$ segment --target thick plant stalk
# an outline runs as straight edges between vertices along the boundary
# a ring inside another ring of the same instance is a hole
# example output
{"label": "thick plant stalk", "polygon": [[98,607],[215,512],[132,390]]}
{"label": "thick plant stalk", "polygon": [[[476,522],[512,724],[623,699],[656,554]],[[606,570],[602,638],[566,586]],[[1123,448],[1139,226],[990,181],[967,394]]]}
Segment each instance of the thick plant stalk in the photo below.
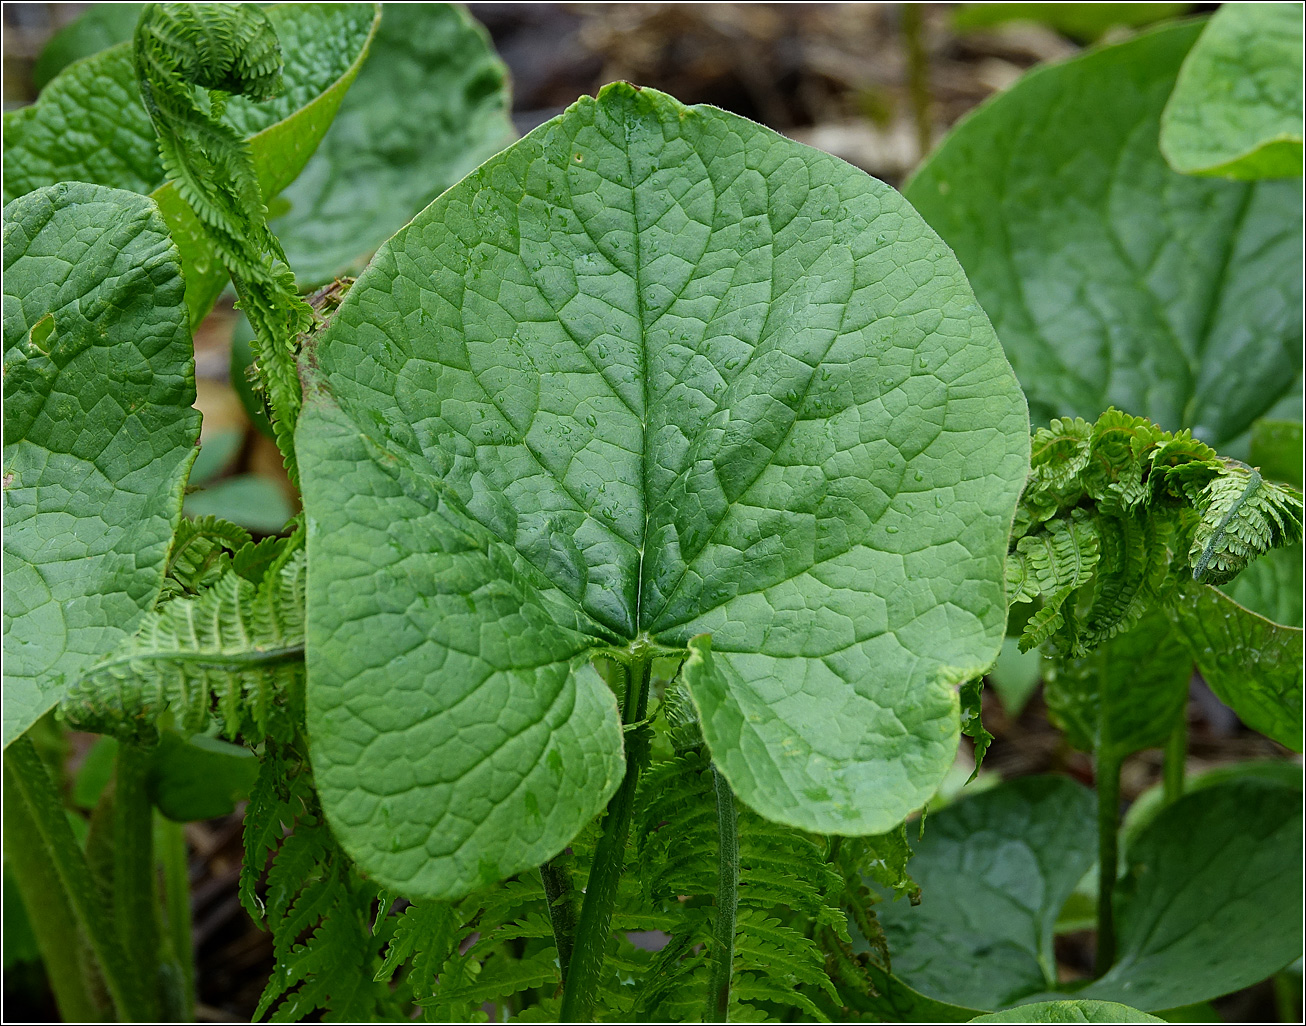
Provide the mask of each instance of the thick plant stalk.
{"label": "thick plant stalk", "polygon": [[733,793],[727,781],[714,764],[712,769],[718,816],[718,883],[712,947],[712,964],[706,1021],[728,1022],[740,868],[737,825],[738,816]]}
{"label": "thick plant stalk", "polygon": [[539,867],[548,905],[549,914],[557,948],[562,978],[566,980],[571,962],[576,926],[576,895],[569,872],[556,856]]}
{"label": "thick plant stalk", "polygon": [[1163,774],[1163,791],[1166,805],[1182,796],[1184,790],[1187,752],[1187,717],[1181,714],[1173,729],[1164,751]]}
{"label": "thick plant stalk", "polygon": [[26,803],[11,777],[6,756],[4,778],[3,827],[5,867],[17,886],[39,949],[61,1018],[67,1022],[101,1021],[109,1017],[112,1011],[101,985],[97,992],[98,974],[90,958],[86,938],[80,934],[77,921]]}
{"label": "thick plant stalk", "polygon": [[622,723],[635,727],[626,733],[626,772],[618,790],[608,805],[594,857],[578,922],[569,970],[564,980],[564,991],[560,1019],[567,1022],[590,1021],[604,961],[618,885],[624,865],[626,843],[632,818],[639,777],[649,752],[648,729],[640,724],[646,715],[653,656],[652,651],[638,653],[630,664],[622,662],[620,672],[625,675],[625,699]]}
{"label": "thick plant stalk", "polygon": [[187,851],[183,825],[156,814],[156,835],[160,861],[163,871],[164,905],[168,938],[173,959],[180,974],[180,1021],[193,1021],[195,997],[194,956],[193,951],[191,901]]}
{"label": "thick plant stalk", "polygon": [[149,756],[145,750],[133,744],[120,744],[118,748],[113,811],[113,864],[114,918],[125,952],[143,982],[152,1015],[158,1017],[159,926],[157,910],[153,842],[153,809],[147,790]]}
{"label": "thick plant stalk", "polygon": [[43,844],[76,922],[86,937],[97,960],[119,1021],[151,1021],[150,1007],[143,981],[126,958],[113,923],[104,906],[84,857],[73,835],[57,791],[30,738],[20,737],[12,743],[5,755],[4,772],[12,792],[20,796]]}
{"label": "thick plant stalk", "polygon": [[1118,869],[1119,802],[1121,759],[1117,754],[1108,750],[1097,754],[1096,779],[1098,810],[1099,874],[1095,971],[1097,976],[1104,974],[1115,960],[1116,946],[1113,903],[1113,897]]}

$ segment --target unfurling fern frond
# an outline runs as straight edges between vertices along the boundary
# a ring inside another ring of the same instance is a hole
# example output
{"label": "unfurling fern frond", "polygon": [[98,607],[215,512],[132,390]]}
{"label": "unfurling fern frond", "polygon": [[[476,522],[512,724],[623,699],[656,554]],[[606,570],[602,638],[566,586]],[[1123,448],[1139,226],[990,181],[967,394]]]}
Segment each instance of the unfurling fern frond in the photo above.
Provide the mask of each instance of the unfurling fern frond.
{"label": "unfurling fern frond", "polygon": [[197,519],[182,519],[174,536],[165,567],[165,583],[159,604],[179,595],[191,595],[215,583],[231,565],[232,556],[251,544],[251,535],[243,528],[214,516],[207,516]]}
{"label": "unfurling fern frond", "polygon": [[293,275],[284,264],[284,253],[266,223],[267,213],[249,145],[221,117],[226,95],[234,92],[260,101],[281,90],[281,54],[274,28],[257,4],[147,4],[138,22],[134,40],[134,59],[141,98],[157,134],[162,165],[168,178],[197,217],[231,279],[257,338],[257,365],[274,414],[272,426],[292,479],[298,481],[293,451],[293,432],[302,400],[294,355],[297,337],[313,326],[312,310],[297,294]]}
{"label": "unfurling fern frond", "polygon": [[1256,470],[1223,457],[1186,431],[1171,435],[1146,420],[1111,409],[1090,426],[1086,421],[1063,419],[1035,433],[1032,443],[1031,471],[1014,524],[1007,569],[1008,603],[1042,600],[1028,621],[1019,643],[1023,651],[1050,640],[1067,654],[1080,655],[1134,625],[1148,610],[1167,600],[1180,571],[1213,583],[1227,582],[1267,549],[1293,543],[1302,535],[1302,500],[1293,490],[1264,481]]}
{"label": "unfurling fern frond", "polygon": [[1225,460],[1227,470],[1207,483],[1195,502],[1201,518],[1194,532],[1188,555],[1194,581],[1221,584],[1233,579],[1253,560],[1270,549],[1295,543],[1302,538],[1303,498],[1289,488],[1265,480],[1257,470],[1232,460]]}
{"label": "unfurling fern frond", "polygon": [[215,584],[198,595],[175,597],[147,615],[136,633],[88,671],[71,688],[61,704],[61,715],[74,727],[113,735],[126,740],[153,740],[158,718],[166,708],[173,707],[184,730],[201,731],[217,709],[228,737],[263,738],[278,698],[296,706],[301,700],[303,672],[305,559],[302,550],[287,544],[258,587],[230,567]]}

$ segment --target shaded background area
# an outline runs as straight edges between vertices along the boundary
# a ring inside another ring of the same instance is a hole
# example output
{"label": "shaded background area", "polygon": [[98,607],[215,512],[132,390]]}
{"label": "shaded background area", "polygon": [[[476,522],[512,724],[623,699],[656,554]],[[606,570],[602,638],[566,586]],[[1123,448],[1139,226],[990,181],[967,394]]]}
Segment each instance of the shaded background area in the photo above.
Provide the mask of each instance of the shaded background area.
{"label": "shaded background area", "polygon": [[[512,76],[514,124],[523,134],[610,80],[623,79],[665,90],[686,103],[713,103],[840,157],[897,186],[952,123],[1037,63],[1071,56],[1097,37],[1118,38],[1132,29],[1076,23],[1072,13],[1049,14],[1052,5],[862,4],[478,4],[469,9],[486,25]],[[225,300],[196,332],[198,407],[204,412],[203,449],[193,480],[204,487],[188,498],[187,512],[224,515],[258,532],[274,531],[294,511],[296,499],[271,440],[252,426],[230,380],[230,345],[237,317]],[[270,935],[255,927],[238,903],[236,885],[242,852],[240,808],[230,815],[188,826],[201,1021],[248,1021],[273,964]],[[984,772],[1004,777],[1057,770],[1092,783],[1091,757],[1072,750],[1048,721],[1033,668],[1026,693],[986,691],[985,724],[996,736]],[[5,109],[23,105],[37,95],[32,72],[49,37],[91,4],[8,3],[3,6],[3,96]],[[1196,678],[1189,709],[1191,771],[1244,759],[1292,757],[1287,750],[1244,727]],[[12,912],[16,899],[6,881],[4,993],[8,1020],[53,1020],[55,1008]],[[1275,1021],[1279,1016],[1269,983],[1215,1002],[1223,1021]],[[1122,795],[1128,802],[1160,778],[1161,752],[1149,750],[1128,759],[1123,770]],[[1092,962],[1087,933],[1061,937],[1057,953],[1068,979]],[[1183,4],[1116,4],[1118,19],[1137,21],[1215,6]],[[72,779],[86,763],[94,737],[71,735],[66,753]],[[969,774],[970,742],[964,741],[956,783]],[[1031,12],[1060,24],[1006,19]]]}

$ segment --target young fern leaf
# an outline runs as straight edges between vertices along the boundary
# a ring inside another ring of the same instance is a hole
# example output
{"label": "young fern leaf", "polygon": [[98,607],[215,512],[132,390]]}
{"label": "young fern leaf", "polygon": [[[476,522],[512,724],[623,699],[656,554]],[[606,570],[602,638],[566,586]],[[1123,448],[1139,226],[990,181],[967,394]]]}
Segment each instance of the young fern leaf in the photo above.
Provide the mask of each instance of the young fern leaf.
{"label": "young fern leaf", "polygon": [[227,736],[260,739],[267,733],[274,704],[284,696],[297,705],[303,679],[305,557],[300,547],[287,543],[280,558],[269,566],[265,579],[258,587],[230,567],[215,584],[198,595],[174,597],[146,616],[139,630],[70,687],[60,709],[69,725],[130,740],[149,741],[157,737],[156,720],[171,705],[183,729],[198,732],[206,726],[216,706]]}
{"label": "young fern leaf", "polygon": [[165,586],[160,598],[160,603],[180,595],[193,595],[216,582],[232,564],[231,557],[252,543],[249,531],[213,515],[196,519],[182,519],[173,540],[165,566]]}
{"label": "young fern leaf", "polygon": [[1168,599],[1181,571],[1202,582],[1225,583],[1270,548],[1292,544],[1302,536],[1302,499],[1294,490],[1265,481],[1255,469],[1221,456],[1186,431],[1170,434],[1148,421],[1110,409],[1093,426],[1082,420],[1061,419],[1034,434],[1031,449],[1031,471],[1015,520],[1007,567],[1008,603],[1042,600],[1041,607],[1029,618],[1019,644],[1023,651],[1052,640],[1067,654],[1077,657],[1135,625],[1147,612]]}
{"label": "young fern leaf", "polygon": [[1302,498],[1287,487],[1265,480],[1257,470],[1232,460],[1226,460],[1227,472],[1209,481],[1195,503],[1201,515],[1188,555],[1194,581],[1221,584],[1234,578],[1255,558],[1272,548],[1289,544],[1301,537],[1303,507]]}
{"label": "young fern leaf", "polygon": [[298,336],[313,326],[312,310],[297,294],[293,274],[284,264],[284,253],[265,222],[267,214],[249,146],[221,117],[226,96],[233,93],[266,100],[281,89],[281,53],[275,31],[260,7],[250,4],[169,4],[147,4],[138,22],[134,42],[134,60],[141,97],[157,134],[163,168],[199,221],[231,277],[242,307],[255,331],[258,371],[273,411],[273,429],[292,480],[298,480],[292,437],[302,400],[294,353]]}

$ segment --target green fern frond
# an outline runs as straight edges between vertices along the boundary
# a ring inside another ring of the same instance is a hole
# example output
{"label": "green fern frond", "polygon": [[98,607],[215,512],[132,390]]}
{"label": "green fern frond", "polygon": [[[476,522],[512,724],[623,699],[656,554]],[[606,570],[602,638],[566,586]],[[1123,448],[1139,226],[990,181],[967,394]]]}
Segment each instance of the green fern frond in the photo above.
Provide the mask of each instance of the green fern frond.
{"label": "green fern frond", "polygon": [[173,707],[184,730],[203,730],[216,707],[229,737],[244,735],[256,740],[266,735],[273,707],[280,696],[298,702],[303,680],[305,558],[301,549],[283,551],[286,562],[257,587],[230,567],[214,586],[197,595],[173,598],[146,616],[137,632],[86,673],[70,689],[61,706],[61,714],[70,725],[131,740],[149,740],[156,736],[155,722],[166,708]]}
{"label": "green fern frond", "polygon": [[1265,480],[1257,470],[1232,460],[1224,460],[1225,471],[1208,482],[1195,503],[1200,516],[1188,554],[1194,580],[1218,585],[1233,579],[1253,560],[1272,548],[1292,544],[1302,538],[1302,497],[1291,488]]}
{"label": "green fern frond", "polygon": [[133,52],[141,99],[156,131],[162,166],[169,181],[196,216],[233,281],[240,304],[256,333],[256,364],[273,411],[273,430],[293,481],[297,481],[292,432],[303,400],[293,357],[298,337],[313,326],[312,309],[298,297],[293,274],[284,265],[284,253],[265,223],[267,213],[249,145],[221,116],[226,94],[237,93],[261,101],[281,89],[281,53],[275,30],[259,6],[251,4],[167,4],[147,4],[138,21]]}
{"label": "green fern frond", "polygon": [[214,583],[231,564],[231,556],[251,542],[251,536],[245,529],[214,516],[206,516],[198,519],[183,518],[174,536],[165,565],[165,586],[160,602],[183,594],[190,595]]}
{"label": "green fern frond", "polygon": [[1133,626],[1151,609],[1163,600],[1170,569],[1170,552],[1168,546],[1172,525],[1167,517],[1140,515],[1120,518],[1104,517],[1099,519],[1098,527],[1101,556],[1092,602],[1071,647],[1073,654],[1081,654]]}

